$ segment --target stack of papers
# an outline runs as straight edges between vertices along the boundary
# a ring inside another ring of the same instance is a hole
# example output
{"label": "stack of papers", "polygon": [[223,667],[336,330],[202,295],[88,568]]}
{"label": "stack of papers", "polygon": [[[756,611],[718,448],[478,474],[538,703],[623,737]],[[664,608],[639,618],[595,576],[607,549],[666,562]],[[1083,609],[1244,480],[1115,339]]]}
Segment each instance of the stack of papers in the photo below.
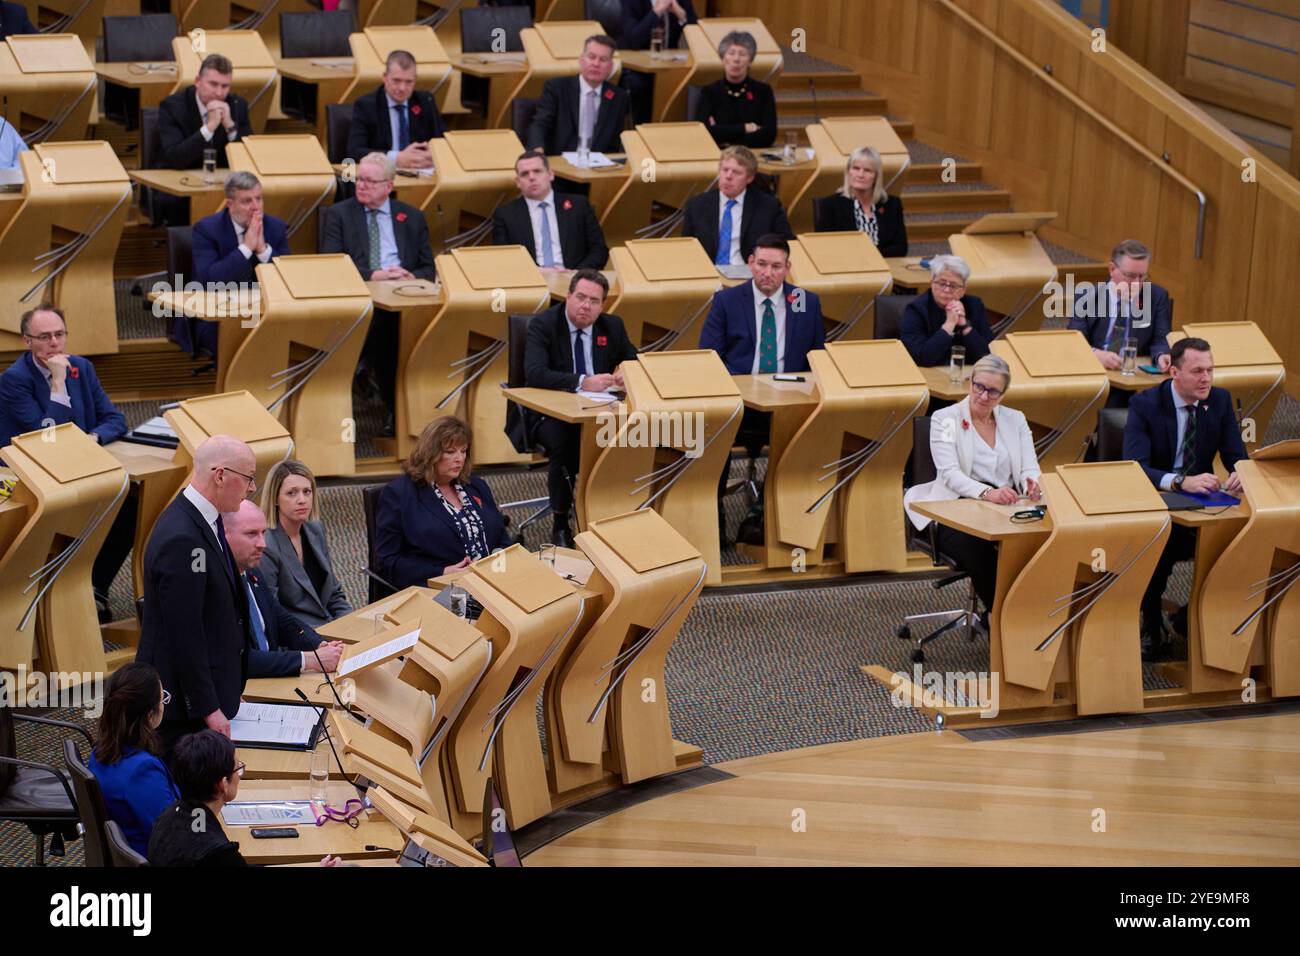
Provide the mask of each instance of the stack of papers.
{"label": "stack of papers", "polygon": [[594,169],[614,167],[620,165],[601,152],[590,152],[586,163],[579,162],[579,153],[566,151],[561,154],[565,161],[578,168],[590,168]]}
{"label": "stack of papers", "polygon": [[582,398],[593,401],[604,403],[612,403],[620,400],[620,396],[610,392],[595,392],[580,390],[578,394]]}
{"label": "stack of papers", "polygon": [[231,722],[231,737],[236,744],[253,745],[270,745],[305,748],[309,745],[315,728],[319,720],[319,713],[315,708],[305,705],[261,703],[243,701],[238,712]]}
{"label": "stack of papers", "polygon": [[133,430],[134,434],[150,437],[175,439],[178,437],[168,422],[162,416],[155,416]]}

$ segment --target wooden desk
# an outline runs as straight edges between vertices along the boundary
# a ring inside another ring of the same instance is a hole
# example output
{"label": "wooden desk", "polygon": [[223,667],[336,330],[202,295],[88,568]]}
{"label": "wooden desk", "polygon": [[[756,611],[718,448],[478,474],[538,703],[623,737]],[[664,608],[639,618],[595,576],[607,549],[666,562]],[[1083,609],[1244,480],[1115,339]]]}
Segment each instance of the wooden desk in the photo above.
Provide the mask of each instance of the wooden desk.
{"label": "wooden desk", "polygon": [[152,63],[113,62],[95,64],[95,73],[107,82],[123,87],[138,90],[140,94],[140,105],[141,109],[157,107],[164,98],[177,87],[178,79],[177,67],[175,63],[156,62]]}
{"label": "wooden desk", "polygon": [[324,639],[341,641],[350,644],[369,638],[380,632],[382,628],[376,626],[375,620],[378,615],[390,612],[404,604],[414,595],[426,593],[427,589],[411,586],[370,604],[364,606],[316,628],[317,633]]}
{"label": "wooden desk", "polygon": [[611,167],[587,168],[578,167],[570,163],[562,156],[547,156],[549,165],[556,176],[573,182],[588,183],[610,180],[621,180],[627,178],[626,155],[621,153],[608,153],[610,159],[622,160],[619,164]]}
{"label": "wooden desk", "polygon": [[[1122,371],[1115,369],[1107,369],[1106,373],[1112,389],[1134,392],[1142,391],[1160,384],[1167,378],[1167,374],[1152,375],[1138,368],[1133,375],[1125,375]],[[1138,356],[1137,361],[1138,366],[1145,364],[1153,364],[1150,356]]]}
{"label": "wooden desk", "polygon": [[510,52],[494,53],[486,52],[452,55],[451,60],[454,67],[462,73],[484,78],[513,75],[521,75],[527,72],[527,63],[524,54],[520,52]]}
{"label": "wooden desk", "polygon": [[929,268],[920,265],[921,257],[910,256],[886,258],[885,262],[889,265],[894,282],[898,285],[916,289],[920,293],[928,289],[931,281],[931,274]]}
{"label": "wooden desk", "polygon": [[685,120],[685,90],[696,67],[695,60],[687,50],[677,49],[654,54],[649,51],[627,49],[618,51],[624,68],[654,75],[654,98],[651,118],[653,123]]}
{"label": "wooden desk", "polygon": [[313,57],[287,58],[275,57],[278,71],[281,75],[306,83],[313,84],[346,76],[350,78],[356,62],[353,57]]}
{"label": "wooden desk", "polygon": [[220,169],[215,172],[213,184],[204,183],[202,170],[138,169],[126,170],[131,180],[166,194],[190,199],[190,225],[195,224],[200,219],[218,212],[224,205],[224,182],[230,171],[226,169]]}
{"label": "wooden desk", "polygon": [[[248,826],[222,826],[227,838],[238,845],[241,853],[249,863],[262,864],[306,863],[319,860],[328,854],[350,859],[394,858],[393,850],[400,851],[406,840],[400,831],[374,809],[362,811],[360,825],[355,829],[341,821],[330,821],[322,826],[309,825],[296,827],[300,837],[287,839],[253,839]],[[235,801],[274,800],[308,800],[311,788],[309,781],[243,780]],[[348,799],[356,798],[356,789],[345,782],[331,780],[327,785],[327,798],[331,806],[342,807]],[[366,844],[386,847],[384,851],[366,851]]]}
{"label": "wooden desk", "polygon": [[[561,300],[567,298],[573,274],[576,270],[560,270],[551,272],[543,272],[552,300]],[[618,292],[618,274],[612,270],[600,270],[610,285],[609,302]],[[606,311],[613,312],[610,307]]]}
{"label": "wooden desk", "polygon": [[956,403],[969,394],[969,383],[972,372],[972,365],[966,365],[964,372],[963,381],[959,384],[955,384],[950,381],[948,373],[948,366],[921,367],[920,370],[930,391],[932,397]]}

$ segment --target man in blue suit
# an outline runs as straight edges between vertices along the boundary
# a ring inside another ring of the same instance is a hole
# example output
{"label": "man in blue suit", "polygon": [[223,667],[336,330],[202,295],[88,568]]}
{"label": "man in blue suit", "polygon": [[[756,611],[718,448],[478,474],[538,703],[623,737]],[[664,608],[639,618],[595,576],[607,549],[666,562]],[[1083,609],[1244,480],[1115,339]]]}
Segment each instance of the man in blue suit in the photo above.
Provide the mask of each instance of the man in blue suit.
{"label": "man in blue suit", "polygon": [[[22,315],[19,328],[29,351],[18,358],[0,377],[0,448],[9,444],[14,436],[51,426],[71,422],[103,446],[116,440],[128,430],[124,416],[115,407],[100,384],[93,364],[88,359],[67,353],[68,330],[62,310],[46,302]],[[113,523],[92,569],[92,581],[102,617],[107,615],[107,591],[133,544],[137,499],[132,495],[125,500]]]}
{"label": "man in blue suit", "polygon": [[235,512],[222,516],[231,553],[240,572],[241,585],[250,600],[250,645],[247,651],[248,678],[296,676],[309,671],[336,671],[343,646],[341,642],[324,642],[311,627],[282,607],[257,574],[256,569],[265,550],[266,517],[260,506],[245,498]]}
{"label": "man in blue suit", "polygon": [[[803,372],[808,370],[807,352],[824,348],[825,332],[818,295],[785,282],[790,266],[790,244],[778,234],[761,235],[748,259],[753,281],[717,292],[700,336],[700,348],[717,350],[731,375],[747,375]],[[738,436],[752,458],[757,457],[770,434],[770,414],[746,408]],[[719,489],[725,489],[727,471],[724,467]],[[720,493],[719,520],[723,527],[723,510]],[[754,509],[761,509],[761,494]]]}
{"label": "man in blue suit", "polygon": [[[1170,380],[1132,397],[1124,434],[1123,450],[1125,458],[1139,463],[1157,489],[1176,492],[1240,494],[1240,482],[1234,471],[1237,462],[1247,457],[1231,396],[1225,389],[1213,387],[1213,361],[1209,343],[1196,337],[1178,340],[1170,351]],[[1189,528],[1175,525],[1142,601],[1142,639],[1144,655],[1159,655],[1165,636],[1160,604],[1174,563],[1194,557],[1195,535]],[[1173,617],[1174,628],[1186,636],[1186,606]],[[1217,454],[1230,476],[1221,484],[1212,467]]]}
{"label": "man in blue suit", "polygon": [[0,40],[13,35],[35,34],[39,31],[31,21],[23,4],[5,1],[0,4]]}
{"label": "man in blue suit", "polygon": [[[283,220],[263,214],[262,188],[256,176],[248,172],[234,172],[227,178],[224,189],[226,199],[223,211],[199,220],[193,227],[193,280],[206,285],[213,283],[256,283],[256,265],[268,262],[274,257],[290,254],[286,224]],[[173,324],[172,337],[182,349],[192,352],[206,351],[214,357],[217,353],[217,321],[196,321],[193,339],[190,333],[189,320],[182,316]]]}

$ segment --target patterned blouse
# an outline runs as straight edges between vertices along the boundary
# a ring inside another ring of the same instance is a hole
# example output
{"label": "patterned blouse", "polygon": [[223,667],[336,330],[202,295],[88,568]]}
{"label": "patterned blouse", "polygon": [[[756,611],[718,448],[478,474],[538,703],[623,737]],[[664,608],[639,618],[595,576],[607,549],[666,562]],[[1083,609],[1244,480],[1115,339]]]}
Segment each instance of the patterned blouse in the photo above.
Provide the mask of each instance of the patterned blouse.
{"label": "patterned blouse", "polygon": [[490,553],[482,518],[477,507],[464,484],[458,481],[453,484],[460,498],[461,507],[457,509],[447,500],[442,491],[435,483],[431,486],[435,495],[451,516],[457,532],[467,555],[474,561],[487,557]]}
{"label": "patterned blouse", "polygon": [[862,208],[862,204],[855,199],[853,205],[855,224],[858,231],[865,232],[869,237],[874,245],[879,245],[879,225],[878,218],[874,215],[868,217]]}

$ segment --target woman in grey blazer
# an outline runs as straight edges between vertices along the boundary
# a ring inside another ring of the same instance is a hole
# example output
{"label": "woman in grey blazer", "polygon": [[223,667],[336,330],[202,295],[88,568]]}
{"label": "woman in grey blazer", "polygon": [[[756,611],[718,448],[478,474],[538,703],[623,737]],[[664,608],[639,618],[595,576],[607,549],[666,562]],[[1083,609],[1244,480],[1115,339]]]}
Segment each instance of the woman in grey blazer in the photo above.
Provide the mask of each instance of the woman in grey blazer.
{"label": "woman in grey blazer", "polygon": [[301,461],[287,460],[276,465],[268,477],[263,503],[267,518],[266,548],[258,568],[262,579],[282,606],[314,628],[352,611],[352,606],[335,576],[323,526],[319,523],[314,475]]}

